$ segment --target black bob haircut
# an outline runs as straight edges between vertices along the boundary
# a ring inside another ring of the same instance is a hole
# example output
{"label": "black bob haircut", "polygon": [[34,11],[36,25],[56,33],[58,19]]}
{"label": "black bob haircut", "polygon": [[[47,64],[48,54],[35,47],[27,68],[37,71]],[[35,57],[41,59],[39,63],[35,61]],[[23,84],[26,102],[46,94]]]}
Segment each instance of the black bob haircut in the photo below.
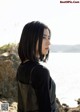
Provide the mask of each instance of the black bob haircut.
{"label": "black bob haircut", "polygon": [[[35,60],[46,61],[47,58],[48,60],[49,52],[48,53],[46,56],[43,55],[41,49],[42,49],[42,45],[43,35],[44,29],[48,29],[51,37],[51,32],[49,28],[44,24],[38,21],[33,21],[28,23],[24,26],[24,27],[22,31],[22,32],[18,48],[18,52],[20,59],[22,63],[26,60],[30,60],[35,61]],[[36,47],[37,41],[39,41],[38,48],[39,53],[40,57],[41,58],[37,59],[36,54]]]}

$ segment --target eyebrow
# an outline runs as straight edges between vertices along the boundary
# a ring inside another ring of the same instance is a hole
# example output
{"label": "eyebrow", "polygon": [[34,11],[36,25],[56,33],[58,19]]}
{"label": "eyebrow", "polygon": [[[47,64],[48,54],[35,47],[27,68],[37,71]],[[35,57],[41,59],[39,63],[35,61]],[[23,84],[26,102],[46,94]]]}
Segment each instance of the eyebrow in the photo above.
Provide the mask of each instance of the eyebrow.
{"label": "eyebrow", "polygon": [[[43,36],[47,36],[46,34],[43,34]],[[48,36],[49,38],[50,36],[51,35]]]}

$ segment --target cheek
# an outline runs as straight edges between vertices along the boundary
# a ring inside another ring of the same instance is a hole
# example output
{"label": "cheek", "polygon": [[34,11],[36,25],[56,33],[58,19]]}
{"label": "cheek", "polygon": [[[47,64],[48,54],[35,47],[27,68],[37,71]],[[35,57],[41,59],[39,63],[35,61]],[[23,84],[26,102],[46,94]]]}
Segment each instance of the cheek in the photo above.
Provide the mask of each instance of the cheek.
{"label": "cheek", "polygon": [[45,42],[43,42],[42,45],[42,54],[46,53],[45,52]]}
{"label": "cheek", "polygon": [[42,44],[42,49],[44,49],[46,44],[46,43],[43,39]]}
{"label": "cheek", "polygon": [[43,40],[42,45],[42,54],[44,55],[48,54],[49,49],[46,49],[48,46],[45,40],[44,42]]}

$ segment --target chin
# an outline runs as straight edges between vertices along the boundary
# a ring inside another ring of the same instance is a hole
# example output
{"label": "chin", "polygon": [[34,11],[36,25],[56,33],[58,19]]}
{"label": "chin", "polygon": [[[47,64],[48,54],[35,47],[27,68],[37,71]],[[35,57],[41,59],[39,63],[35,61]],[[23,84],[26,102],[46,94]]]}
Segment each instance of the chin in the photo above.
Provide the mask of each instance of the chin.
{"label": "chin", "polygon": [[47,55],[49,51],[45,51],[43,54],[45,57]]}
{"label": "chin", "polygon": [[47,52],[48,53],[44,53],[44,57],[45,56],[49,53]]}

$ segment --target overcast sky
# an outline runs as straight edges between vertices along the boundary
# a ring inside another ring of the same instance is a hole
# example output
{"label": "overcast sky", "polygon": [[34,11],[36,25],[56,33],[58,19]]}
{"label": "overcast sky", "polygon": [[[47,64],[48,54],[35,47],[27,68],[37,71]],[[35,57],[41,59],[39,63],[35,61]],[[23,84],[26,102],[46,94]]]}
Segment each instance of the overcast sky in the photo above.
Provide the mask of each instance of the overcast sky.
{"label": "overcast sky", "polygon": [[51,30],[52,34],[51,41],[52,44],[80,44],[80,9],[80,3],[60,3],[60,0],[0,0],[0,46],[6,43],[15,42],[19,42],[20,37],[23,27],[26,23],[31,21],[36,20],[43,22],[49,26]]}

